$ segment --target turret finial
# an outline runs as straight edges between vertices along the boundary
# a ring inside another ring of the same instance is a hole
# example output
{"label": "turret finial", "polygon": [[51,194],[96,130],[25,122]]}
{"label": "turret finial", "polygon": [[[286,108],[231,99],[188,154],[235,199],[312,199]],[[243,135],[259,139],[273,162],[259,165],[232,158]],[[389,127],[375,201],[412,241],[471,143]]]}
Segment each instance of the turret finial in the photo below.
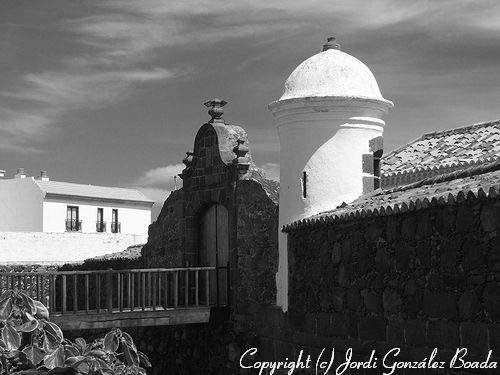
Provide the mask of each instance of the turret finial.
{"label": "turret finial", "polygon": [[211,117],[211,121],[220,122],[224,122],[223,118],[222,118],[224,111],[222,107],[226,105],[227,103],[226,101],[216,98],[213,99],[208,101],[203,104],[207,107],[210,108],[208,112]]}
{"label": "turret finial", "polygon": [[327,43],[324,44],[323,47],[322,51],[326,51],[330,49],[340,49],[340,45],[334,41],[337,39],[334,37],[328,37],[327,39]]}

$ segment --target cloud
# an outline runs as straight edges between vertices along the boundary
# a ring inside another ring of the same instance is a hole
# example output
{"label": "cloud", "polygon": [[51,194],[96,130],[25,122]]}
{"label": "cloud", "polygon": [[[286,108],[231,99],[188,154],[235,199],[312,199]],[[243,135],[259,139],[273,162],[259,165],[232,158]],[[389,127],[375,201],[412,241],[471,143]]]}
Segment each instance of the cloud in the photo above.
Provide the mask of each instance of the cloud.
{"label": "cloud", "polygon": [[133,185],[142,187],[153,188],[159,188],[169,190],[174,190],[175,187],[179,188],[182,182],[178,176],[182,171],[186,167],[182,164],[176,164],[157,168],[151,169],[147,171],[133,183]]}
{"label": "cloud", "polygon": [[[177,175],[186,167],[182,164],[175,164],[151,169],[143,173],[137,180],[130,183],[129,186],[138,189],[147,197],[155,201],[155,202],[152,212],[153,220],[155,220],[161,210],[164,202],[168,196],[172,191],[181,187],[182,185],[182,180]],[[174,179],[176,176],[176,182]]]}
{"label": "cloud", "polygon": [[33,146],[34,142],[50,135],[50,120],[48,114],[42,110],[33,112],[19,111],[0,106],[0,145],[2,149],[15,152],[23,152],[38,153],[43,151]]}
{"label": "cloud", "polygon": [[261,166],[261,167],[265,174],[267,178],[272,180],[279,181],[280,175],[280,165],[277,163],[266,163]]}
{"label": "cloud", "polygon": [[[3,141],[15,146],[28,141],[36,130],[40,135],[65,118],[71,111],[102,107],[125,100],[139,85],[178,78],[187,72],[187,66],[165,66],[165,57],[180,48],[190,50],[206,48],[221,42],[252,38],[254,44],[298,38],[310,31],[334,26],[336,33],[354,39],[365,38],[366,51],[385,48],[386,56],[378,53],[383,62],[396,61],[398,39],[419,37],[433,39],[432,47],[445,45],[453,52],[442,58],[454,69],[460,60],[453,54],[460,50],[456,42],[461,36],[472,35],[480,39],[485,35],[498,42],[500,6],[497,0],[464,0],[459,2],[452,0],[429,1],[399,0],[341,0],[335,1],[313,0],[263,0],[231,1],[189,0],[169,2],[162,0],[109,0],[81,6],[87,10],[85,17],[67,18],[52,26],[65,36],[73,48],[64,56],[57,56],[53,67],[49,70],[24,74],[13,88],[0,92],[3,97],[16,102],[14,107],[3,104],[4,110],[11,110],[8,131],[2,126],[0,130]],[[447,48],[437,48],[436,51],[423,51],[420,57],[406,56],[409,65],[431,63],[447,53]],[[258,146],[268,149],[275,147],[275,143],[258,142]],[[247,60],[247,64],[258,64],[260,60],[258,54]],[[413,43],[419,48],[418,41],[404,40],[406,46]],[[202,59],[192,64],[204,65]],[[393,69],[394,64],[387,64],[387,69]],[[269,54],[269,50],[262,49],[262,54]],[[434,58],[430,58],[429,52],[435,53]],[[415,82],[420,77],[415,74]]]}
{"label": "cloud", "polygon": [[[155,201],[155,205],[153,208],[153,217],[155,220],[161,209],[164,202],[168,196],[175,188],[179,189],[182,185],[182,180],[177,176],[186,167],[182,164],[175,164],[151,169],[145,172],[135,181],[128,184],[128,186],[135,188],[142,192],[147,197]],[[277,181],[279,181],[279,164],[275,163],[264,163],[261,167],[267,178]],[[174,182],[174,177],[177,177],[177,182]]]}
{"label": "cloud", "polygon": [[27,74],[24,78],[25,87],[17,92],[11,93],[2,93],[1,96],[17,99],[32,101],[49,105],[53,108],[58,108],[57,113],[69,109],[78,109],[100,107],[123,98],[124,93],[126,93],[132,84],[168,79],[175,77],[177,73],[164,69],[157,68],[152,70],[134,70],[114,71],[79,73],[75,71],[63,72],[46,72],[38,74]]}

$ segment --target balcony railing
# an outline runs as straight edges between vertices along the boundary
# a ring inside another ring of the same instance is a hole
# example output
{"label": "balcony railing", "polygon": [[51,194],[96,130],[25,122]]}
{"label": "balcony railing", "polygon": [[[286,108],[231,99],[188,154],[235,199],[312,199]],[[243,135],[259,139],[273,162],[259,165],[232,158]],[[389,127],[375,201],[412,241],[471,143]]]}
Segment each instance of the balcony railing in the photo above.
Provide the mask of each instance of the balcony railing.
{"label": "balcony railing", "polygon": [[97,221],[96,224],[96,231],[99,232],[106,232],[106,222],[104,221]]}
{"label": "balcony railing", "polygon": [[80,220],[66,220],[66,231],[81,231],[82,229],[82,221]]}
{"label": "balcony railing", "polygon": [[0,272],[0,294],[6,290],[13,289],[23,290],[32,297],[42,302],[48,306],[51,314],[93,314],[145,310],[150,310],[207,306],[229,306],[229,267],[195,267],[191,268],[112,270],[82,271],[64,271],[39,273],[31,272]]}
{"label": "balcony railing", "polygon": [[111,225],[111,232],[114,233],[121,233],[121,223],[119,222],[112,222]]}

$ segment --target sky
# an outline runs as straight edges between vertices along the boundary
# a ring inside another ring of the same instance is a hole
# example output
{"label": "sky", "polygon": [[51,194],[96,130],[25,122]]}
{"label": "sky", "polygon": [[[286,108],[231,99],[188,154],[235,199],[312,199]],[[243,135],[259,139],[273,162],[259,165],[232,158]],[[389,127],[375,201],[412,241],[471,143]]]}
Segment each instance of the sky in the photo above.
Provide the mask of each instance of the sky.
{"label": "sky", "polygon": [[138,188],[155,201],[163,202],[174,187],[173,176],[180,172],[185,152],[192,149],[196,131],[209,117],[202,103],[214,96],[226,100],[225,120],[246,128],[254,161],[265,169],[271,179],[279,176],[279,145],[273,119],[266,105],[281,96],[285,79],[299,63],[320,51],[327,37],[336,36],[342,50],[362,60],[374,73],[384,97],[394,102],[395,107],[386,117],[385,148],[387,152],[427,132],[451,128],[500,118],[500,1],[496,0],[265,0],[240,1],[162,0],[0,0],[0,166],[10,177],[21,166],[32,176],[46,169],[50,177],[60,181]]}

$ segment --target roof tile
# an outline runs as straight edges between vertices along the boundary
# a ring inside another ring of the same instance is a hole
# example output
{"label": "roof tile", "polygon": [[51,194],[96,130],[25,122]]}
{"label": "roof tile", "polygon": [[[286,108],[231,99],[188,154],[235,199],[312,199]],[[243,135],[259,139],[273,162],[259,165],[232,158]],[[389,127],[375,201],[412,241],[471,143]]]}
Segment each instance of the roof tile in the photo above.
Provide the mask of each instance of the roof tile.
{"label": "roof tile", "polygon": [[134,189],[88,185],[64,182],[52,181],[33,180],[35,183],[44,193],[49,194],[71,196],[117,200],[123,200],[149,203],[153,203],[153,201],[147,198],[144,194],[139,191]]}

